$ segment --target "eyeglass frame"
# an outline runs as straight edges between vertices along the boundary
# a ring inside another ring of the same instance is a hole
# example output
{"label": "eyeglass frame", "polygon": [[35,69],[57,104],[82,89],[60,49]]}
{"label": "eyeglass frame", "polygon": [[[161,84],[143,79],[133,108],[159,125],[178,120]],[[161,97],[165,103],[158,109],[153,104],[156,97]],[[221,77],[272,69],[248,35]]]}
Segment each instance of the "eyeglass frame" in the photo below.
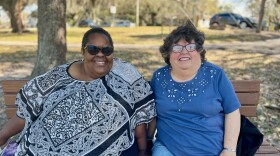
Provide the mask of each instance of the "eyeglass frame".
{"label": "eyeglass frame", "polygon": [[[88,44],[82,49],[86,50],[87,48],[88,53],[91,55],[96,55],[100,52],[105,56],[109,56],[114,53],[114,48],[110,46],[106,46],[104,47],[100,46],[96,46],[92,44]],[[99,50],[95,52],[94,52],[90,50],[89,46],[93,46],[93,48],[97,48]],[[107,53],[102,50],[105,48],[109,48],[110,52],[110,53],[107,54]]]}
{"label": "eyeglass frame", "polygon": [[[184,48],[189,52],[191,53],[197,51],[196,47],[197,49],[197,47],[195,43],[189,43],[191,44],[183,45],[173,45],[172,47],[172,52],[175,53],[181,53],[182,52]],[[195,46],[194,50],[191,51],[186,48],[190,45],[194,45]],[[183,48],[180,50],[180,52],[173,51],[175,50],[173,48],[177,46],[178,47],[179,47]]]}

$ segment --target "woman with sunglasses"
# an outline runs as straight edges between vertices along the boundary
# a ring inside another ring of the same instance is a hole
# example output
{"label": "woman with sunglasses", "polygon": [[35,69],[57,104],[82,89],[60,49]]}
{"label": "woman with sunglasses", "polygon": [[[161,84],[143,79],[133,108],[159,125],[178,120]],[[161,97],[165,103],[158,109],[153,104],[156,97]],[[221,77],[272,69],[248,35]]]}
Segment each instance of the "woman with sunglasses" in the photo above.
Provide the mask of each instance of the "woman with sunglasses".
{"label": "woman with sunglasses", "polygon": [[181,26],[171,32],[166,38],[163,45],[160,47],[160,51],[167,65],[155,71],[151,80],[151,85],[155,95],[156,108],[157,112],[156,123],[152,121],[148,131],[151,138],[154,136],[155,126],[157,130],[156,138],[152,150],[153,156],[236,156],[235,152],[240,128],[240,115],[239,110],[240,104],[231,83],[223,70],[219,67],[211,63],[206,61],[205,56],[206,51],[203,47],[204,39],[204,34],[200,32],[190,23],[185,26]]}
{"label": "woman with sunglasses", "polygon": [[22,132],[18,140],[19,144],[16,151],[17,155],[52,155],[79,156],[86,155],[93,156],[104,155],[141,156],[146,155],[146,124],[153,119],[156,114],[154,100],[152,94],[151,88],[135,67],[128,63],[115,58],[113,58],[114,48],[112,39],[109,33],[101,28],[92,28],[84,34],[81,51],[84,59],[56,67],[45,74],[28,81],[20,91],[17,97],[16,102],[19,108],[16,115],[6,125],[0,134],[0,145],[2,146],[8,138],[22,130]]}

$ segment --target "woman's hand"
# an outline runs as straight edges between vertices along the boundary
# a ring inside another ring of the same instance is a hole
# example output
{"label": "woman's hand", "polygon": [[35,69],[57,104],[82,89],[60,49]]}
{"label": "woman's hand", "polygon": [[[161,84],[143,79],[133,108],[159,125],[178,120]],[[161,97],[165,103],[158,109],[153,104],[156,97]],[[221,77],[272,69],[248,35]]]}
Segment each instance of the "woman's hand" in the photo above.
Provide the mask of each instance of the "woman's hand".
{"label": "woman's hand", "polygon": [[146,128],[146,124],[143,124],[136,126],[135,131],[135,136],[138,146],[138,156],[147,156],[147,137]]}
{"label": "woman's hand", "polygon": [[148,156],[147,151],[145,150],[139,150],[138,152],[138,156]]}
{"label": "woman's hand", "polygon": [[222,151],[219,156],[236,156],[236,152],[224,151]]}
{"label": "woman's hand", "polygon": [[[6,143],[9,138],[5,136],[3,132],[1,130],[0,133],[0,147],[2,148],[2,146]],[[2,149],[0,150],[2,151]]]}
{"label": "woman's hand", "polygon": [[225,122],[224,139],[224,149],[221,153],[222,156],[236,156],[236,152],[235,152],[237,145],[238,138],[240,130],[240,114],[239,109],[235,110],[235,111],[225,115]]}
{"label": "woman's hand", "polygon": [[20,118],[16,115],[14,115],[4,126],[2,130],[0,132],[0,146],[2,146],[7,142],[9,138],[18,133],[21,132],[24,127],[25,123],[25,120],[24,120]]}

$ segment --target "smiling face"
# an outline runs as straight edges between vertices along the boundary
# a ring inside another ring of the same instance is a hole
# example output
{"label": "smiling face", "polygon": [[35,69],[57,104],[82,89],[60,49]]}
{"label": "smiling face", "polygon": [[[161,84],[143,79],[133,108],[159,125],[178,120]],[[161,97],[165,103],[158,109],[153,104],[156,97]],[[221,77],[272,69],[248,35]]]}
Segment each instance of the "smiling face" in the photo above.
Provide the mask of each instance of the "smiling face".
{"label": "smiling face", "polygon": [[[170,57],[170,63],[172,67],[173,70],[198,70],[201,64],[201,57],[199,53],[195,50],[192,52],[188,52],[185,47],[184,47],[182,51],[179,53],[177,53],[171,52]],[[176,45],[187,46],[185,45],[191,44],[184,39],[180,39],[178,43],[173,44],[173,46]],[[192,39],[192,42],[190,43],[195,43]]]}
{"label": "smiling face", "polygon": [[[108,73],[109,73],[112,67],[113,63],[113,54],[106,56],[100,51],[95,55],[91,55],[88,51],[87,47],[86,49],[83,50],[84,62],[84,67],[86,76],[90,79],[96,79],[104,76]],[[87,45],[92,45],[103,48],[104,47],[112,47],[108,39],[104,34],[98,33],[94,33],[89,35]]]}

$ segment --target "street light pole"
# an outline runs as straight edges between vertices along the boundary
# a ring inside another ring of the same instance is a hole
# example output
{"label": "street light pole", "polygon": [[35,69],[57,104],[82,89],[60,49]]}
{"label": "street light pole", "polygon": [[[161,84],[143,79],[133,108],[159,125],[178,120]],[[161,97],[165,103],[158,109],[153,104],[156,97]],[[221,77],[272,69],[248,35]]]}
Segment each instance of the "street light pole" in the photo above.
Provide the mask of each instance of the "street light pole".
{"label": "street light pole", "polygon": [[140,3],[139,5],[140,1],[141,0],[136,0],[136,27],[139,27],[139,7]]}

